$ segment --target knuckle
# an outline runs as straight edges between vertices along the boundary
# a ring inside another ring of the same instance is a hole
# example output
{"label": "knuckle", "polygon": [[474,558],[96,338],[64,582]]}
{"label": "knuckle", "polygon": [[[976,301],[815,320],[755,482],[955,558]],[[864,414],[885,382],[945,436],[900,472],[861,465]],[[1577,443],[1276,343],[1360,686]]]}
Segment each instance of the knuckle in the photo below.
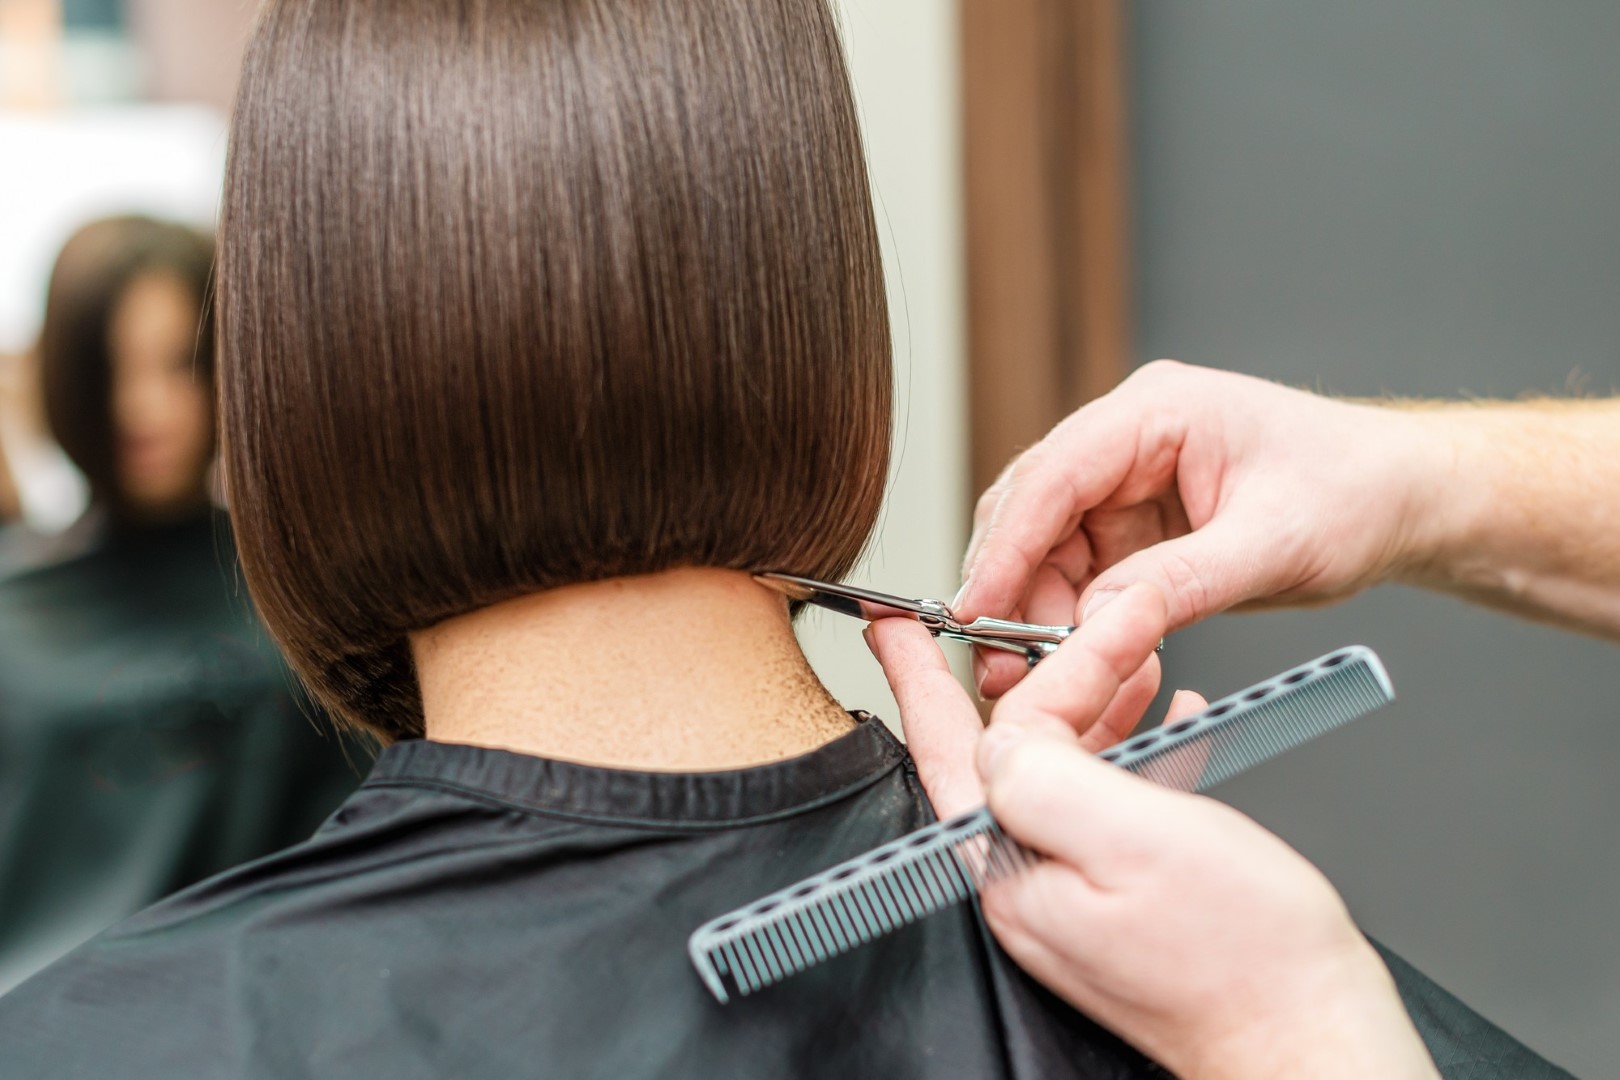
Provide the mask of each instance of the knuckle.
{"label": "knuckle", "polygon": [[1042,952],[1042,945],[1031,931],[1024,917],[1025,903],[1023,898],[1026,891],[1024,881],[1015,880],[1000,883],[986,890],[981,897],[981,909],[985,919],[1000,944],[1016,959],[1026,962]]}
{"label": "knuckle", "polygon": [[1002,484],[998,481],[980,495],[976,501],[974,511],[975,522],[987,521],[993,515],[1002,495]]}
{"label": "knuckle", "polygon": [[1029,873],[1018,881],[1014,899],[1015,917],[1020,926],[1033,937],[1045,937],[1053,921],[1065,926],[1071,922],[1064,902],[1067,898],[1054,888],[1055,875]]}
{"label": "knuckle", "polygon": [[1150,383],[1178,377],[1189,369],[1188,365],[1174,359],[1160,358],[1143,365],[1131,375],[1129,381]]}
{"label": "knuckle", "polygon": [[1015,483],[1017,477],[1021,475],[1020,470],[1021,464],[1028,455],[1029,448],[1015,454],[1000,471],[979,501],[983,504],[987,501],[993,507]]}
{"label": "knuckle", "polygon": [[1176,552],[1166,552],[1160,563],[1160,569],[1167,587],[1167,597],[1173,612],[1207,612],[1212,590],[1206,576],[1183,555]]}
{"label": "knuckle", "polygon": [[1108,858],[1113,876],[1122,881],[1139,880],[1156,876],[1164,865],[1174,857],[1171,851],[1167,851],[1160,837],[1155,832],[1139,828],[1124,828],[1115,832],[1107,846]]}
{"label": "knuckle", "polygon": [[1020,800],[1040,797],[1038,779],[1044,756],[1037,747],[1027,741],[1009,749],[1005,754],[997,770],[998,780],[1004,782],[997,787],[1008,791]]}
{"label": "knuckle", "polygon": [[1072,758],[1085,755],[1051,736],[1050,731],[1031,730],[1024,740],[1003,753],[989,781],[991,811],[1014,827],[1039,827],[1042,823],[1069,818],[1083,811],[1085,799],[1076,786],[1084,783],[1085,775],[1076,776],[1076,769],[1084,769],[1087,762],[1076,763]]}
{"label": "knuckle", "polygon": [[1038,481],[1055,467],[1061,469],[1062,462],[1061,457],[1056,455],[1049,440],[1044,440],[1025,449],[1011,464],[1006,474],[1007,484],[1022,488],[1027,486],[1033,481]]}

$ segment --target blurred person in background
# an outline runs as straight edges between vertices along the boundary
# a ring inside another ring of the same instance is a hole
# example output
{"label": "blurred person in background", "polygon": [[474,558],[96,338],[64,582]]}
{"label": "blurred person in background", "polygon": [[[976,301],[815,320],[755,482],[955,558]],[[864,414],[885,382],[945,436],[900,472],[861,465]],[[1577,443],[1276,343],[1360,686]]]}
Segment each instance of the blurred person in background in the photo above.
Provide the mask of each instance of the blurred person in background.
{"label": "blurred person in background", "polygon": [[[14,533],[13,527],[25,518],[24,500],[18,475],[19,470],[6,437],[25,396],[23,390],[23,374],[28,358],[0,348],[0,560],[4,559],[8,547],[7,538]],[[6,568],[0,561],[0,575]]]}
{"label": "blurred person in background", "polygon": [[0,528],[12,524],[20,518],[21,510],[20,497],[3,449],[0,449]]}
{"label": "blurred person in background", "polygon": [[90,223],[68,240],[52,271],[37,358],[49,431],[89,480],[90,508],[71,528],[51,538],[13,526],[3,541],[9,573],[0,579],[0,992],[106,926],[192,881],[306,838],[357,781],[357,769],[334,738],[319,734],[239,586],[229,523],[208,494],[215,439],[212,379],[212,328],[206,301],[213,256],[211,239],[188,228],[135,216]]}

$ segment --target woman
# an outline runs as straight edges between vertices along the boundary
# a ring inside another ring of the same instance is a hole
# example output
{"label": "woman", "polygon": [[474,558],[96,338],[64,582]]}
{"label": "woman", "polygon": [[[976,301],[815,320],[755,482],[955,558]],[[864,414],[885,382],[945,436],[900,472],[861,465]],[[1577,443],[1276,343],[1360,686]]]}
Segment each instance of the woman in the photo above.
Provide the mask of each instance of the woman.
{"label": "woman", "polygon": [[1143,1058],[1022,979],[961,907],[728,1008],[709,998],[684,954],[687,934],[709,917],[932,820],[902,748],[880,724],[845,713],[820,686],[794,640],[786,604],[747,573],[766,566],[837,578],[856,561],[879,512],[890,438],[890,349],[881,266],[855,112],[834,20],[824,0],[273,0],[262,12],[245,63],[228,164],[219,284],[226,485],[247,581],[269,629],[329,712],[389,744],[362,788],[309,843],[199,886],[108,933],[0,1003],[0,1065],[30,1075],[814,1076],[1049,1075],[1053,1061],[1103,1077],[1145,1074]]}
{"label": "woman", "polygon": [[131,216],[91,223],[66,243],[51,277],[38,359],[50,431],[89,479],[92,509],[63,536],[11,538],[27,568],[0,581],[0,989],[6,988],[113,922],[200,878],[303,839],[353,786],[354,772],[333,740],[319,737],[287,689],[287,676],[235,584],[229,530],[208,499],[208,474],[214,451],[210,326],[203,315],[213,252],[209,238],[179,226]]}
{"label": "woman", "polygon": [[933,819],[906,753],[879,724],[839,709],[804,663],[784,601],[748,574],[770,566],[835,579],[854,563],[878,515],[890,435],[890,358],[880,262],[852,96],[827,0],[270,0],[249,45],[232,135],[220,279],[226,476],[246,577],[271,632],[328,711],[388,743],[366,783],[308,843],[206,882],[122,924],[0,1002],[0,1065],[29,1076],[1123,1076],[1162,1075],[1154,1064],[1030,982],[993,947],[971,907],[953,908],[727,1007],[709,997],[685,957],[686,936],[705,920]]}

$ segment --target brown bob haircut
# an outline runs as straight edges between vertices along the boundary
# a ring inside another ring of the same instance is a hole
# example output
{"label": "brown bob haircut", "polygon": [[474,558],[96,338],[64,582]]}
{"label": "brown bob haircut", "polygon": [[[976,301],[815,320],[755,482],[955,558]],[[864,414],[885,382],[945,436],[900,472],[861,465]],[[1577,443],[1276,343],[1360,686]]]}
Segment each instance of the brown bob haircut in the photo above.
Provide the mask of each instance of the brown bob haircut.
{"label": "brown bob haircut", "polygon": [[118,481],[117,440],[112,413],[112,362],[109,333],[116,308],[131,285],[143,275],[162,273],[176,278],[188,289],[198,306],[200,321],[194,364],[197,378],[208,384],[213,378],[214,335],[207,298],[214,253],[211,237],[186,226],[141,216],[123,216],[98,220],[82,227],[63,245],[50,276],[38,350],[42,394],[47,423],[54,438],[89,481],[92,501],[121,518],[127,511]]}
{"label": "brown bob haircut", "polygon": [[891,421],[891,357],[881,265],[857,120],[835,21],[825,0],[268,0],[249,44],[234,120],[220,240],[221,394],[227,488],[246,578],[267,624],[317,698],[337,716],[390,740],[424,732],[407,634],[459,614],[548,587],[678,567],[781,568],[834,579],[851,569],[875,524],[885,480]]}

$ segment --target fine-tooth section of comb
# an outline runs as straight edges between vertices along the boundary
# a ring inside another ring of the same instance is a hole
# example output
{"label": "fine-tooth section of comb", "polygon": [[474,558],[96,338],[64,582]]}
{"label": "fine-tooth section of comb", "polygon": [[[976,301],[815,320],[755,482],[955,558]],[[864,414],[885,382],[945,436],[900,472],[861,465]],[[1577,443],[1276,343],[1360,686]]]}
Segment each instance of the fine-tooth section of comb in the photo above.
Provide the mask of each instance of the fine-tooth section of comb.
{"label": "fine-tooth section of comb", "polygon": [[[914,832],[705,924],[689,938],[689,954],[702,980],[720,1002],[756,991],[960,901],[1033,863],[1038,857],[1005,835],[985,807]],[[1100,753],[1099,757],[1162,785],[1185,791],[1202,791],[1253,766],[1393,701],[1393,690],[1383,666],[1371,649],[1358,646],[1341,649],[1217,702],[1195,716],[1126,740]]]}
{"label": "fine-tooth section of comb", "polygon": [[1139,735],[1099,753],[1099,757],[1161,785],[1183,791],[1203,791],[1254,766],[1391,702],[1395,694],[1378,656],[1364,646],[1354,646],[1340,650],[1216,702],[1195,716]]}

